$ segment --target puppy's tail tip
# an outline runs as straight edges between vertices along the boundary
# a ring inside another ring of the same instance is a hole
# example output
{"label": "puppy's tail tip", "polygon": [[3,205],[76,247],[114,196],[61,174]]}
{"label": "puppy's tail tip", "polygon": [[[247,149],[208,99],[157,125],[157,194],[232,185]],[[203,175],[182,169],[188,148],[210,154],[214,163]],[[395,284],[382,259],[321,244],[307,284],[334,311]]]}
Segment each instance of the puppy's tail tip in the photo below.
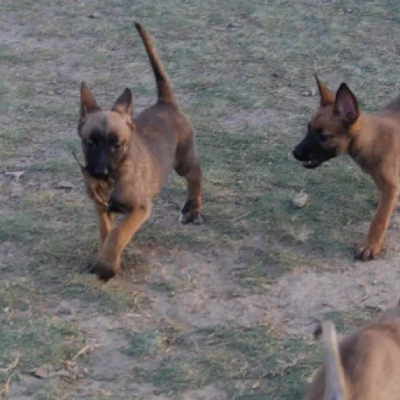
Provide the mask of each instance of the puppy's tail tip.
{"label": "puppy's tail tip", "polygon": [[168,75],[164,68],[158,55],[152,43],[150,37],[142,26],[138,22],[134,21],[135,28],[136,28],[141,38],[145,48],[151,64],[156,81],[158,94],[158,98],[163,100],[171,104],[177,105],[177,103],[173,93],[172,86]]}
{"label": "puppy's tail tip", "polygon": [[143,29],[139,22],[134,21],[135,28],[136,28],[139,33],[140,33],[144,30]]}

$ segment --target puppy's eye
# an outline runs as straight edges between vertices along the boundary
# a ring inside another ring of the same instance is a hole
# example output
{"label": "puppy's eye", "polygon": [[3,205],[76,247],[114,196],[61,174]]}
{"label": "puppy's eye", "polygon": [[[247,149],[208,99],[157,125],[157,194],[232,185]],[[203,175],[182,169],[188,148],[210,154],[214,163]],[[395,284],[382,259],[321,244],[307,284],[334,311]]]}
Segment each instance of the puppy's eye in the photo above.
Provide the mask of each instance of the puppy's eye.
{"label": "puppy's eye", "polygon": [[86,139],[85,141],[85,145],[89,148],[92,148],[96,146],[96,144],[94,140],[90,139]]}
{"label": "puppy's eye", "polygon": [[331,135],[325,131],[321,129],[319,129],[318,131],[317,129],[317,134],[320,141],[323,142],[328,141],[326,140],[330,139]]}
{"label": "puppy's eye", "polygon": [[110,141],[110,146],[115,149],[120,149],[122,147],[122,143],[118,140],[116,139],[114,139]]}

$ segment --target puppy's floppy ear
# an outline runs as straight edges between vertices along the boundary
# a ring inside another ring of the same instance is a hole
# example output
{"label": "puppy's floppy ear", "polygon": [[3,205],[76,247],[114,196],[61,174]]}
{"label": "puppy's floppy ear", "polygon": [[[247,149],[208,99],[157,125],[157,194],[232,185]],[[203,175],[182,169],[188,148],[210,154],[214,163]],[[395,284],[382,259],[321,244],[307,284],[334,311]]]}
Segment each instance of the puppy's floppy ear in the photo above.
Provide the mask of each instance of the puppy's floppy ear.
{"label": "puppy's floppy ear", "polygon": [[318,74],[315,74],[315,78],[319,91],[320,95],[320,99],[321,105],[325,105],[327,104],[334,103],[335,101],[335,94],[325,85],[320,81],[317,75]]}
{"label": "puppy's floppy ear", "polygon": [[335,106],[337,111],[342,119],[347,123],[352,125],[358,118],[360,113],[359,110],[358,102],[355,96],[348,87],[346,83],[342,83],[339,88],[336,94]]}
{"label": "puppy's floppy ear", "polygon": [[120,96],[115,102],[112,108],[112,111],[115,111],[122,114],[127,114],[132,115],[133,110],[132,101],[132,93],[130,89],[126,88],[122,94]]}
{"label": "puppy's floppy ear", "polygon": [[85,82],[82,82],[81,86],[80,95],[80,100],[81,104],[80,115],[81,118],[85,117],[87,114],[98,110],[100,109],[91,90],[88,88]]}

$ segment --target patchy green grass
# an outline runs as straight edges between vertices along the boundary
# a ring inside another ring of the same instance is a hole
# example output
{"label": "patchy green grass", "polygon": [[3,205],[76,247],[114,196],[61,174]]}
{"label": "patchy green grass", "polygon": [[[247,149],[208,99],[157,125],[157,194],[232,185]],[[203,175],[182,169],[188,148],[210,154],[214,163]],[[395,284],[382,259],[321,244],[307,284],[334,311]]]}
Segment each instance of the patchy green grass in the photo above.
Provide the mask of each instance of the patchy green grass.
{"label": "patchy green grass", "polygon": [[[93,367],[85,381],[62,382],[57,378],[34,386],[20,378],[31,399],[76,398],[89,399],[146,398],[154,389],[179,396],[187,390],[213,385],[235,399],[293,399],[301,397],[307,377],[318,364],[319,345],[294,337],[284,337],[250,320],[246,326],[216,325],[204,310],[195,311],[204,329],[193,328],[183,314],[187,302],[214,289],[216,310],[224,302],[245,301],[247,295],[266,296],[283,273],[326,265],[347,265],[352,261],[351,246],[362,237],[359,228],[374,215],[376,194],[372,182],[347,159],[338,159],[309,172],[291,158],[291,150],[303,135],[310,113],[318,105],[318,97],[302,95],[314,86],[315,71],[334,89],[345,79],[368,111],[375,111],[394,94],[399,82],[400,5],[390,0],[362,2],[358,0],[328,2],[284,0],[219,2],[122,0],[77,2],[17,0],[3,0],[0,7],[2,27],[0,53],[2,66],[0,132],[0,171],[25,171],[20,181],[0,175],[0,322],[0,368],[7,368],[19,351],[18,374],[47,362],[57,364],[69,359],[84,342],[101,342],[105,350],[79,357],[79,363]],[[144,225],[126,252],[123,276],[103,286],[92,276],[80,273],[98,251],[97,220],[84,192],[80,172],[70,152],[81,152],[76,132],[80,81],[86,80],[102,105],[109,106],[127,85],[133,89],[136,113],[155,96],[154,82],[144,49],[132,25],[135,19],[148,30],[172,79],[183,109],[192,118],[204,171],[204,211],[206,223],[200,227],[178,225],[178,208],[185,200],[185,182],[173,174],[154,205],[154,217]],[[358,323],[358,315],[331,314],[341,331]],[[55,309],[60,303],[70,305],[77,313],[76,318],[43,313],[43,308]],[[295,192],[304,190],[310,195],[306,207],[296,210],[290,202]],[[101,370],[104,360],[114,362],[115,386],[95,377],[107,375],[108,369]],[[118,360],[122,353],[134,363],[135,373]],[[196,255],[194,267],[178,254],[186,252]],[[56,188],[61,180],[71,182],[71,189]],[[162,255],[145,255],[148,247],[161,251]],[[120,394],[114,387],[127,388]],[[0,381],[7,384],[8,374]],[[196,272],[197,263],[204,269]]]}
{"label": "patchy green grass", "polygon": [[[294,399],[299,398],[309,376],[318,364],[320,357],[315,345],[299,339],[285,339],[278,336],[265,326],[257,326],[250,328],[246,328],[238,326],[227,326],[212,328],[202,329],[178,336],[170,339],[172,344],[164,354],[161,364],[155,369],[151,371],[141,368],[135,368],[133,372],[133,379],[138,379],[142,382],[151,382],[162,392],[171,394],[190,389],[192,390],[216,383],[229,394],[229,398],[248,399],[259,399],[263,398],[276,399]],[[154,334],[148,334],[141,338],[139,349],[143,351],[154,343]],[[144,354],[131,351],[132,357]],[[154,355],[146,351],[146,356]]]}

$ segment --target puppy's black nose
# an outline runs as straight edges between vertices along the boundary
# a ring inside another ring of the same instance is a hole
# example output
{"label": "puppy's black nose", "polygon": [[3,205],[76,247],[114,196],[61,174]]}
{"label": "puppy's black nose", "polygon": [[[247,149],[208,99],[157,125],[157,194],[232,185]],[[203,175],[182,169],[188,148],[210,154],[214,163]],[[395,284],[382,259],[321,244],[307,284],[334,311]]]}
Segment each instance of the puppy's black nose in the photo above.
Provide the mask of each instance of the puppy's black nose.
{"label": "puppy's black nose", "polygon": [[99,167],[94,169],[93,174],[96,178],[100,179],[104,179],[108,178],[109,174],[109,169],[106,167]]}

